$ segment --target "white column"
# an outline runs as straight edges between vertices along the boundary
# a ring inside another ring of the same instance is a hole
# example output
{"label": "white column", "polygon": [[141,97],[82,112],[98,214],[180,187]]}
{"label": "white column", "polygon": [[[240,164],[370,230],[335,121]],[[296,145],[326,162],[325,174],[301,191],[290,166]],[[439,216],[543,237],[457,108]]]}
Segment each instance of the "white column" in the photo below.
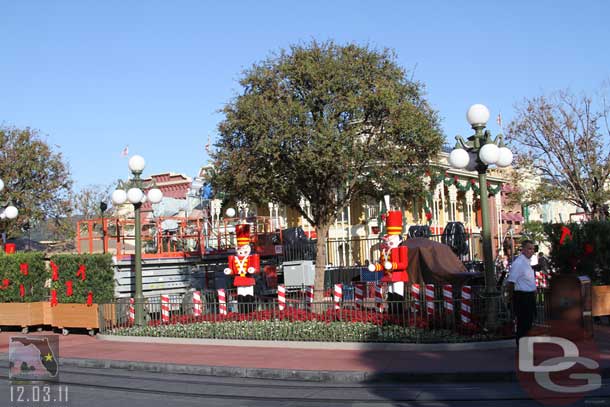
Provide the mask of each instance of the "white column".
{"label": "white column", "polygon": [[437,184],[434,191],[433,196],[433,225],[438,228],[440,225],[440,209],[439,200],[442,200],[444,185],[441,181],[441,183]]}
{"label": "white column", "polygon": [[219,199],[213,199],[211,202],[211,212],[212,224],[213,228],[217,228],[220,222],[221,209],[221,205],[222,201]]}
{"label": "white column", "polygon": [[456,221],[457,219],[457,199],[458,191],[456,185],[452,185],[448,187],[448,192],[449,196],[450,208],[449,207],[450,212],[449,216],[451,221]]}
{"label": "white column", "polygon": [[474,193],[474,192],[471,188],[469,190],[465,192],[466,203],[466,207],[465,216],[468,218],[465,218],[465,223],[470,229],[472,231],[474,227],[473,216]]}
{"label": "white column", "polygon": [[237,201],[237,205],[238,209],[239,217],[242,218],[248,217],[249,207],[248,203],[244,201]]}

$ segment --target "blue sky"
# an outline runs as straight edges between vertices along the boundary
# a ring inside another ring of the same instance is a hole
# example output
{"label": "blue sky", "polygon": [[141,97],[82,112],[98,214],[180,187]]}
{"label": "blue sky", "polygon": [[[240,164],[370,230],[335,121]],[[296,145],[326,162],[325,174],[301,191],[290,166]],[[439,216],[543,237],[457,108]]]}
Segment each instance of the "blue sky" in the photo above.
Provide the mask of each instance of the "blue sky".
{"label": "blue sky", "polygon": [[429,101],[442,117],[442,129],[449,139],[470,133],[464,114],[471,103],[485,103],[491,110],[490,130],[500,131],[494,119],[501,110],[505,125],[512,119],[515,102],[563,88],[593,93],[610,77],[610,53],[606,50],[610,35],[610,1],[469,1],[258,1],[40,1],[8,1],[0,3],[0,124],[36,128],[68,161],[77,188],[92,184],[109,184],[128,175],[127,160],[120,153],[127,144],[131,154],[142,154],[147,162],[146,174],[170,171],[194,176],[207,159],[204,147],[210,134],[213,142],[221,116],[217,111],[241,90],[237,82],[243,70],[289,44],[332,39],[339,43],[351,42],[395,49],[399,64],[426,86]]}

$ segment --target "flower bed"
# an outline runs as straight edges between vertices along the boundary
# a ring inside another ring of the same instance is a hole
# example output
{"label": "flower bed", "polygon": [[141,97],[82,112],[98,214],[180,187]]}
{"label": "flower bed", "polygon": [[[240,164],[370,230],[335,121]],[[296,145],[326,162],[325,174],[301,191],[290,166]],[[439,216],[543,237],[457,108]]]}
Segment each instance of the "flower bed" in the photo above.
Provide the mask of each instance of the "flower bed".
{"label": "flower bed", "polygon": [[483,333],[476,325],[462,326],[459,332],[449,329],[444,329],[439,325],[430,325],[432,321],[420,318],[403,320],[391,315],[357,310],[329,310],[323,313],[315,313],[299,309],[287,309],[283,311],[270,309],[246,314],[231,313],[227,315],[207,314],[197,317],[190,315],[172,316],[168,322],[163,323],[158,320],[149,321],[147,326],[137,327],[130,325],[117,327],[106,332],[111,335],[189,338],[202,338],[260,340],[357,342],[456,342],[479,341],[497,339],[505,335],[494,335]]}
{"label": "flower bed", "polygon": [[392,325],[384,326],[361,322],[288,321],[247,321],[199,322],[187,324],[178,323],[174,324],[137,327],[118,328],[108,333],[112,335],[187,338],[204,338],[227,339],[256,340],[357,342],[409,342],[413,343],[428,342],[459,342],[480,341],[498,339],[489,335],[479,334],[472,336],[460,335],[448,330],[429,330],[412,327],[404,327]]}

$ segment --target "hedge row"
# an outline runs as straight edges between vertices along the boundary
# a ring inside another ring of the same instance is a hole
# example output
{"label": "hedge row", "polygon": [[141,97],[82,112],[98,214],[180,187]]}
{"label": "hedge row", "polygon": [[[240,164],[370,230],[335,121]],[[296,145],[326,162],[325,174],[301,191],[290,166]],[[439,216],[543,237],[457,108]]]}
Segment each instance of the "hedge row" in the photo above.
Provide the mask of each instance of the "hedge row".
{"label": "hedge row", "polygon": [[[114,273],[110,254],[54,255],[46,262],[43,252],[28,252],[30,253],[0,254],[0,302],[29,302],[46,301],[52,298],[51,293],[55,289],[57,301],[63,303],[85,303],[90,291],[94,303],[110,302],[114,297]],[[72,295],[68,296],[68,282],[72,283]],[[55,266],[57,271],[57,280],[53,281],[53,270]]]}

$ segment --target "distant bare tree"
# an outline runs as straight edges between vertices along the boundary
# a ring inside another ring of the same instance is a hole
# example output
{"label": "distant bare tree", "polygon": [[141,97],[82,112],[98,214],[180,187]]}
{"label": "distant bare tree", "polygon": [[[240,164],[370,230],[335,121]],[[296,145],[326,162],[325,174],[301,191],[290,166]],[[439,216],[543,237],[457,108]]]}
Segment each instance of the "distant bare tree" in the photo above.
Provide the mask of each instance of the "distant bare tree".
{"label": "distant bare tree", "polygon": [[532,169],[543,178],[544,182],[526,198],[533,204],[555,199],[562,199],[582,208],[587,213],[596,218],[604,218],[608,215],[606,203],[610,198],[608,184],[610,173],[610,157],[609,153],[610,139],[609,115],[610,109],[606,96],[602,96],[598,100],[586,95],[578,96],[566,89],[547,96],[541,96],[526,100],[516,107],[516,118],[509,124],[508,139],[522,150],[516,165]]}
{"label": "distant bare tree", "polygon": [[74,213],[81,216],[84,219],[91,219],[100,217],[100,203],[104,202],[109,205],[111,193],[114,189],[114,185],[88,185],[75,194],[73,201],[74,203]]}

